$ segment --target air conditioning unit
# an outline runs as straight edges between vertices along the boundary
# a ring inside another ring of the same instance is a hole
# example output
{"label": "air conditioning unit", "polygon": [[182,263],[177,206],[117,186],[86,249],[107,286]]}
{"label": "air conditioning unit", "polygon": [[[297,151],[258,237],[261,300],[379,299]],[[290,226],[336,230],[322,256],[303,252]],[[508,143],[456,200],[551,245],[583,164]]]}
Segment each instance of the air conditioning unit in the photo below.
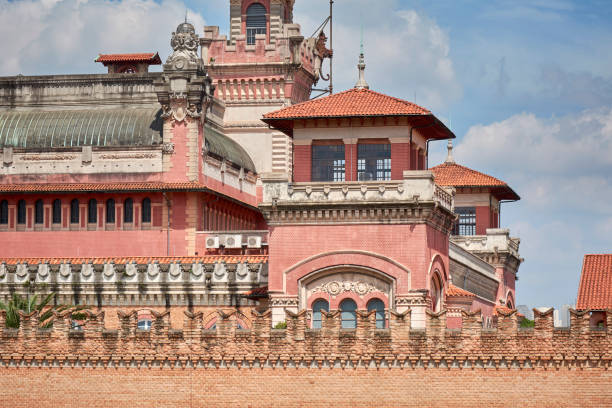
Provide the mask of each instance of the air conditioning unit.
{"label": "air conditioning unit", "polygon": [[242,235],[238,234],[239,235],[226,235],[225,237],[224,244],[225,248],[242,248]]}
{"label": "air conditioning unit", "polygon": [[247,247],[250,248],[261,248],[261,244],[262,238],[259,236],[249,236],[247,239]]}
{"label": "air conditioning unit", "polygon": [[217,236],[210,236],[206,238],[206,248],[209,249],[215,249],[219,248],[220,243],[219,241],[219,237]]}

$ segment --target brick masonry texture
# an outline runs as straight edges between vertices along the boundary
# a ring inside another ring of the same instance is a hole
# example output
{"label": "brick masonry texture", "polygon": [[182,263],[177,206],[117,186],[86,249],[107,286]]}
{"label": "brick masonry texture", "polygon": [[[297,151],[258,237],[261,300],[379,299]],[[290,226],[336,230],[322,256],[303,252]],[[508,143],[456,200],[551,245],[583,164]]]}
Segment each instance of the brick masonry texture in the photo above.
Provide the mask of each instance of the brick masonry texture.
{"label": "brick masonry texture", "polygon": [[0,406],[178,407],[229,406],[273,407],[288,406],[411,406],[572,407],[577,406],[600,407],[612,406],[612,309],[606,313],[606,330],[594,330],[589,327],[589,314],[572,312],[570,330],[553,329],[552,310],[544,313],[535,312],[536,321],[534,330],[518,330],[516,312],[500,315],[497,330],[482,330],[480,313],[463,313],[461,330],[446,330],[446,313],[428,314],[425,330],[410,329],[410,311],[403,314],[390,313],[389,329],[375,329],[374,314],[358,313],[356,330],[341,329],[337,310],[324,315],[322,330],[309,330],[306,313],[287,314],[287,330],[270,329],[270,313],[245,312],[240,318],[248,323],[249,330],[236,329],[236,310],[217,310],[216,330],[203,330],[204,314],[184,312],[183,329],[175,329],[169,313],[152,311],[153,325],[151,331],[137,331],[137,312],[118,311],[119,330],[106,330],[104,312],[91,313],[83,331],[70,331],[66,314],[56,314],[54,329],[42,330],[32,327],[37,316],[23,314],[20,330],[3,330],[0,346]]}

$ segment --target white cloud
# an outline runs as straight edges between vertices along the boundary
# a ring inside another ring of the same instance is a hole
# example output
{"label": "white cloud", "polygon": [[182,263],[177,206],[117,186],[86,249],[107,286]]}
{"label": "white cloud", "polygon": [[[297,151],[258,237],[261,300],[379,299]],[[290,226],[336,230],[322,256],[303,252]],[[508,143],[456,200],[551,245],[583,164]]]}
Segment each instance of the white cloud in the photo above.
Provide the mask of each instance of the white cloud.
{"label": "white cloud", "polygon": [[[374,2],[367,0],[352,0],[348,2],[336,2],[334,10],[334,89],[340,91],[353,87],[357,79],[357,65],[362,22],[366,61],[366,79],[372,89],[405,99],[413,101],[416,93],[416,103],[434,111],[442,110],[461,97],[462,88],[456,74],[450,53],[450,43],[448,35],[434,20],[414,10],[399,8],[396,1],[384,0]],[[294,21],[301,23],[303,35],[310,35],[327,15],[328,2],[324,0],[313,0],[308,2],[297,2]]]}
{"label": "white cloud", "polygon": [[521,237],[521,254],[526,260],[519,272],[519,298],[550,304],[570,302],[575,298],[582,259],[585,253],[612,252],[612,146],[612,108],[606,107],[560,117],[542,118],[530,113],[518,114],[499,122],[471,127],[455,149],[454,156],[457,162],[500,178],[510,184],[522,197],[521,202],[502,205],[502,226],[510,226],[512,234]]}
{"label": "white cloud", "polygon": [[[170,34],[185,17],[186,5],[180,0],[163,0],[159,2],[151,0],[26,0],[11,2],[0,0],[0,35],[3,39],[3,58],[0,62],[0,75],[14,75],[19,73],[29,75],[56,73],[75,73],[102,72],[103,68],[97,67],[92,60],[100,53],[145,52],[159,51],[163,59],[168,54]],[[189,10],[189,19],[200,31],[205,22],[198,13]]]}

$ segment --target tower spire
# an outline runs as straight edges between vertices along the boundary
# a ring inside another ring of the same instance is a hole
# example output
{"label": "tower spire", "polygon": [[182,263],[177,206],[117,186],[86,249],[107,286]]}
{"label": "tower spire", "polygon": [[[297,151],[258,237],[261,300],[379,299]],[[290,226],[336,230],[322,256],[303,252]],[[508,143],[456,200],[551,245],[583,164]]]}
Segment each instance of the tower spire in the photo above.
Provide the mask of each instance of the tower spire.
{"label": "tower spire", "polygon": [[365,79],[365,66],[366,68],[365,61],[364,53],[363,38],[363,24],[361,30],[361,36],[360,49],[359,62],[357,66],[359,71],[359,77],[358,81],[355,86],[355,88],[360,89],[369,89],[369,86]]}
{"label": "tower spire", "polygon": [[447,149],[447,157],[445,161],[445,163],[454,164],[455,162],[452,153],[453,148],[453,144],[451,139],[448,140]]}

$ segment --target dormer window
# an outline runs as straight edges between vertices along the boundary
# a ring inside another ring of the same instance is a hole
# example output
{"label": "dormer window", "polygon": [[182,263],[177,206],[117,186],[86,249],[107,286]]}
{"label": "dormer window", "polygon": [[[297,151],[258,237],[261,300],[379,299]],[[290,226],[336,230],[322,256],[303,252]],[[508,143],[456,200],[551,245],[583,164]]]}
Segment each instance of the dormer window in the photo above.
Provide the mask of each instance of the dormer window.
{"label": "dormer window", "polygon": [[246,37],[248,45],[255,45],[256,35],[259,34],[266,34],[267,19],[266,14],[266,8],[260,3],[253,3],[247,8],[246,17]]}

